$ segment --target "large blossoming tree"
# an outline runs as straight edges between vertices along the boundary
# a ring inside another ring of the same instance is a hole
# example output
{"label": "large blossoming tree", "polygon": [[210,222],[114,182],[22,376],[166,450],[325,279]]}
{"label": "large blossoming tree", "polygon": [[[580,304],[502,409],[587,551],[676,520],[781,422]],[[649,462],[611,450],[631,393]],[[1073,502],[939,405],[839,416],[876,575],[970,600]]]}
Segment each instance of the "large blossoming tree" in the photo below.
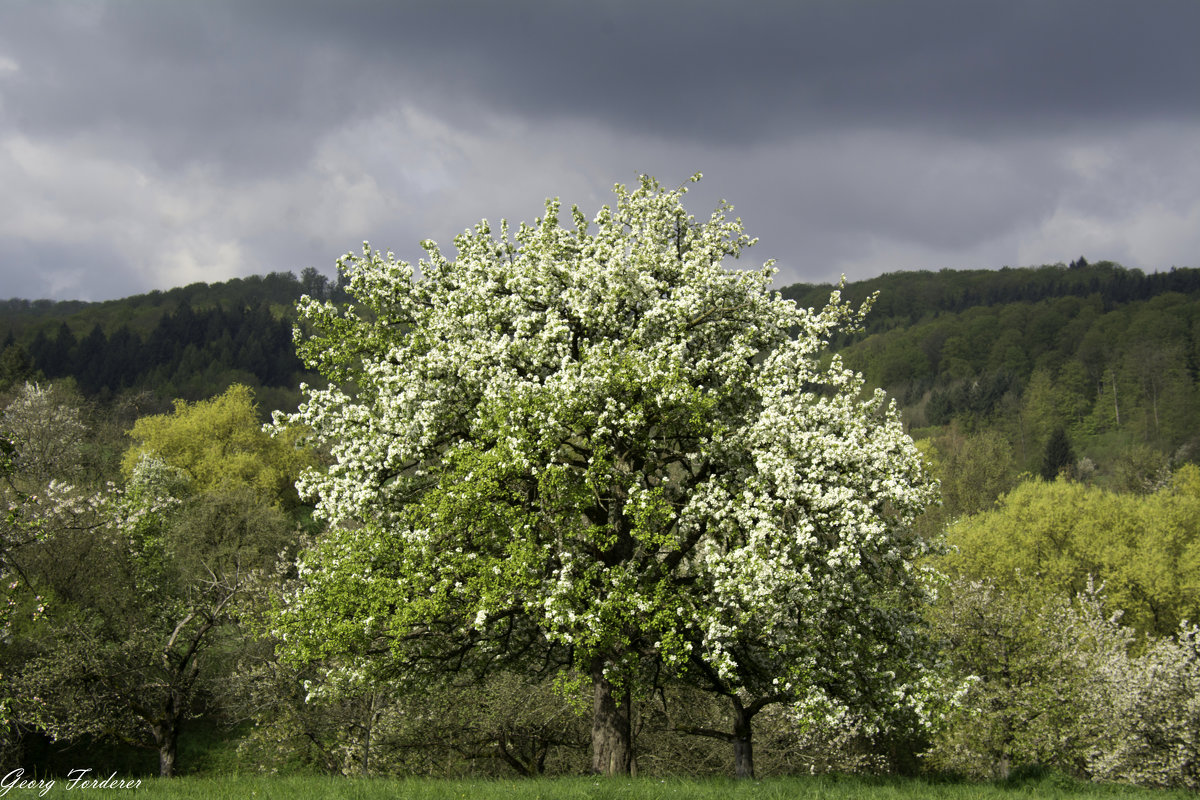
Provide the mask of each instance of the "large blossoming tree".
{"label": "large blossoming tree", "polygon": [[[802,309],[769,289],[774,270],[732,271],[725,263],[752,242],[722,206],[705,222],[686,214],[681,195],[645,177],[634,191],[618,186],[616,208],[603,207],[591,222],[575,208],[572,227],[560,225],[558,202],[548,201],[544,218],[496,236],[485,221],[456,239],[454,260],[429,241],[419,270],[367,246],[339,262],[357,304],[343,310],[311,299],[302,303],[301,356],[330,380],[327,388],[310,388],[297,414],[277,417],[276,426],[304,426],[331,454],[330,466],[308,471],[299,483],[331,530],[300,562],[301,581],[282,606],[278,632],[292,656],[361,668],[402,662],[406,674],[437,657],[483,666],[516,657],[569,666],[590,680],[594,694],[593,769],[611,775],[631,770],[630,689],[648,674],[697,674],[696,663],[732,695],[753,686],[769,695],[809,702],[876,670],[876,661],[898,653],[924,589],[914,562],[922,547],[908,525],[932,497],[932,487],[892,405],[823,351],[834,332],[857,323],[861,314],[835,296],[820,313]],[[773,653],[749,665],[739,653]]]}

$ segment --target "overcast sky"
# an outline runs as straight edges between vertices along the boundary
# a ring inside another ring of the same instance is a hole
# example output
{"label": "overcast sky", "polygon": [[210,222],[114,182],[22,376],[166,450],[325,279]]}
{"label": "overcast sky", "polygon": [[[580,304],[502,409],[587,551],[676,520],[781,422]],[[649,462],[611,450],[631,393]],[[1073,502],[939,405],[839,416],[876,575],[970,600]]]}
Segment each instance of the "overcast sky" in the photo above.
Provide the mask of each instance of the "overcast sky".
{"label": "overcast sky", "polygon": [[706,177],[686,198],[691,213],[705,217],[723,197],[760,243],[742,256],[747,268],[775,258],[779,284],[861,278],[902,269],[981,268],[1106,259],[1148,271],[1200,264],[1200,3],[1196,0],[880,0],[707,1],[593,0],[376,2],[337,0],[0,0],[0,297],[100,300],[203,281],[314,266],[332,277],[336,258],[365,240],[415,262],[425,237],[450,247],[454,235],[483,218],[533,221],[550,195],[593,213],[612,198],[611,187],[648,173],[673,186],[700,170]]}

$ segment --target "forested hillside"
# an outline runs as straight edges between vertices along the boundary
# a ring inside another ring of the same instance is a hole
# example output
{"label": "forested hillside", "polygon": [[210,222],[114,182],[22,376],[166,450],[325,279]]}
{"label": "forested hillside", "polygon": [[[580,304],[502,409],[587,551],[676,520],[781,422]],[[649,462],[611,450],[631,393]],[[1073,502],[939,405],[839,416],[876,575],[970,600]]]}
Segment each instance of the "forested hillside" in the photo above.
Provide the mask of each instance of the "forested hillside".
{"label": "forested hillside", "polygon": [[[1200,444],[1194,433],[1200,420],[1200,269],[1177,269],[1151,274],[1081,258],[1069,264],[1017,269],[893,273],[845,285],[842,295],[855,304],[875,296],[863,331],[833,343],[849,365],[896,399],[914,436],[940,440],[943,451],[958,449],[965,438],[987,432],[1004,445],[1003,462],[1011,480],[1022,472],[1048,475],[1067,465],[1108,486],[1138,485],[1184,459]],[[210,397],[236,382],[253,388],[264,407],[292,406],[303,374],[292,340],[296,301],[301,295],[344,300],[343,290],[310,267],[299,278],[287,272],[185,287],[99,303],[8,300],[0,303],[0,391],[30,378],[73,379],[84,396],[102,401],[147,392],[161,410],[175,398],[195,401]],[[781,292],[804,306],[821,307],[834,286],[793,284]],[[1060,463],[1045,463],[1053,436]]]}
{"label": "forested hillside", "polygon": [[[1172,469],[1200,454],[1200,391],[1200,269],[1180,269],[1148,274],[1109,262],[1090,264],[1082,258],[1069,264],[1016,269],[892,273],[845,285],[842,295],[856,305],[873,296],[873,306],[860,333],[839,336],[833,348],[873,386],[882,387],[896,400],[914,437],[926,441],[929,453],[951,466],[945,487],[947,515],[984,509],[1023,474],[1052,477],[1062,471],[1102,487],[1146,491],[1161,485]],[[253,388],[263,409],[294,407],[299,383],[317,376],[304,372],[291,339],[300,295],[345,300],[344,290],[310,267],[299,278],[287,272],[186,287],[100,303],[11,300],[0,302],[0,392],[29,379],[72,379],[84,397],[107,403],[123,398],[143,412],[166,410],[174,399],[203,400],[236,383]],[[781,292],[804,306],[821,307],[835,286],[794,284]]]}
{"label": "forested hillside", "polygon": [[[866,324],[869,333],[914,323],[928,316],[949,312],[960,312],[976,306],[991,306],[1064,297],[1099,297],[1106,308],[1170,292],[1192,293],[1200,290],[1200,270],[1188,268],[1148,274],[1108,261],[1090,263],[1082,257],[1068,265],[1059,264],[1030,268],[1005,267],[995,270],[902,271],[847,284],[843,295],[853,301],[860,301],[874,293],[880,295]],[[782,294],[806,306],[821,305],[828,295],[829,285],[794,284],[783,289]]]}
{"label": "forested hillside", "polygon": [[[958,436],[991,433],[1008,445],[1011,471],[1052,476],[1066,466],[1112,487],[1138,485],[1169,465],[1189,459],[1197,444],[1200,398],[1196,385],[1200,360],[1200,269],[1179,269],[1148,275],[1106,262],[1090,265],[1081,259],[1071,265],[1021,269],[897,273],[845,286],[844,294],[857,302],[879,292],[863,332],[839,345],[843,357],[873,385],[883,387],[901,405],[914,435],[936,437],[952,430]],[[804,303],[816,303],[834,287],[795,285],[784,292]],[[1046,459],[1053,439],[1059,451],[1050,464]]]}
{"label": "forested hillside", "polygon": [[287,404],[300,380],[302,369],[291,341],[296,302],[303,293],[321,299],[333,298],[340,290],[312,267],[298,278],[292,273],[274,273],[212,284],[203,283],[106,302],[0,300],[0,390],[37,375],[47,379],[73,378],[84,395],[105,401],[130,390],[149,391],[161,400],[206,398],[236,382],[253,387],[264,401]]}

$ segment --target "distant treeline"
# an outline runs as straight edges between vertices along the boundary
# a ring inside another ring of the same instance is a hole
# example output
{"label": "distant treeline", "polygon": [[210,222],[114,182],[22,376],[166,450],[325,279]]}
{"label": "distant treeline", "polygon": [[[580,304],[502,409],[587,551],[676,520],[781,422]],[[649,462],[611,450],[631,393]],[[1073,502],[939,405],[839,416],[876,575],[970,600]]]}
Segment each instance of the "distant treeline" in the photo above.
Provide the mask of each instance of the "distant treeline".
{"label": "distant treeline", "polygon": [[[867,334],[917,322],[940,313],[964,311],[974,307],[1033,302],[1061,297],[1098,298],[1103,309],[1108,310],[1126,303],[1148,299],[1164,293],[1188,294],[1200,291],[1200,269],[1180,268],[1149,274],[1108,261],[1089,263],[1082,257],[1068,264],[1047,265],[1035,268],[1002,268],[998,270],[971,270],[911,271],[887,273],[875,278],[847,284],[842,294],[857,305],[876,291],[879,295],[867,320]],[[798,283],[781,289],[783,295],[807,307],[822,306],[834,287],[830,284],[808,284]]]}
{"label": "distant treeline", "polygon": [[288,271],[212,284],[197,283],[186,287],[100,303],[12,300],[0,301],[0,331],[7,330],[0,348],[0,389],[31,378],[73,378],[82,393],[103,400],[127,390],[148,389],[165,398],[202,399],[234,383],[293,390],[303,378],[303,368],[295,353],[292,337],[295,301],[303,294],[324,298],[339,296],[340,289],[311,267],[298,278]]}
{"label": "distant treeline", "polygon": [[[1033,464],[1045,443],[1047,425],[1064,427],[1077,445],[1097,435],[1118,433],[1121,441],[1138,440],[1169,451],[1191,439],[1191,424],[1200,420],[1200,269],[1182,268],[1149,274],[1104,260],[1090,264],[1082,257],[1068,264],[1023,268],[897,272],[845,285],[843,295],[855,304],[879,292],[864,331],[834,344],[866,378],[898,399],[914,427],[947,425],[956,420],[970,428],[1001,426],[1026,454],[1025,466]],[[337,301],[347,299],[343,288],[310,267],[299,276],[286,272],[190,286],[101,303],[0,300],[0,390],[31,377],[73,378],[84,395],[101,399],[131,390],[150,390],[161,398],[203,399],[236,382],[255,387],[261,400],[279,402],[305,378],[291,342],[296,300],[303,294]],[[834,286],[795,284],[780,291],[804,306],[821,307]]]}
{"label": "distant treeline", "polygon": [[172,384],[186,387],[196,376],[211,372],[244,372],[255,377],[255,383],[266,386],[284,386],[303,368],[293,351],[290,320],[273,316],[269,309],[261,305],[195,310],[183,300],[172,313],[165,315],[145,339],[123,324],[108,337],[98,323],[80,341],[64,321],[52,337],[40,330],[27,349],[33,365],[48,378],[74,377],[81,391],[90,396],[138,386]]}

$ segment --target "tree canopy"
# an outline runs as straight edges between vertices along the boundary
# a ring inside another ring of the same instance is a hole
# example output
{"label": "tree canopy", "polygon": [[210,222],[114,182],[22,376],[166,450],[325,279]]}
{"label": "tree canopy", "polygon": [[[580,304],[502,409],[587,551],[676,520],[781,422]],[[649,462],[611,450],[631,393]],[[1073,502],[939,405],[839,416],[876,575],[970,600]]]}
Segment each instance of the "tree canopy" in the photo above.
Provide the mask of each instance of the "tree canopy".
{"label": "tree canopy", "polygon": [[7,596],[0,623],[6,654],[0,662],[11,699],[0,694],[0,710],[58,740],[100,737],[158,750],[160,775],[174,775],[180,729],[205,706],[212,707],[228,682],[230,654],[243,643],[234,624],[236,607],[294,540],[293,521],[284,513],[297,471],[312,458],[287,440],[270,438],[258,423],[249,389],[237,386],[209,402],[177,405],[176,414],[141,418],[132,433],[139,443],[129,448],[127,480],[119,484],[88,468],[86,453],[102,444],[102,437],[86,423],[78,396],[65,387],[26,384],[0,416],[3,494],[9,509],[0,543],[0,567]]}
{"label": "tree canopy", "polygon": [[158,457],[187,474],[196,492],[216,492],[238,488],[248,488],[267,501],[291,508],[298,502],[293,485],[301,469],[312,462],[312,452],[295,447],[294,437],[272,437],[261,428],[252,390],[243,385],[233,385],[219,396],[193,403],[177,399],[174,413],[148,416],[138,419],[129,433],[135,444],[124,454],[123,467],[126,475],[132,475],[137,464],[146,456]]}
{"label": "tree canopy", "polygon": [[1008,588],[1020,581],[1033,582],[1039,595],[1055,594],[1069,597],[1085,590],[1090,579],[1103,584],[1110,603],[1125,613],[1125,621],[1142,632],[1171,635],[1183,620],[1196,619],[1200,609],[1196,591],[1200,581],[1200,469],[1191,463],[1178,469],[1166,486],[1151,494],[1119,493],[1062,479],[1053,482],[1029,481],[1016,486],[994,509],[960,520],[949,528],[946,539],[957,549],[944,562],[948,570],[972,578],[992,578]]}
{"label": "tree canopy", "polygon": [[862,315],[835,296],[823,311],[804,310],[770,290],[772,268],[734,272],[723,264],[752,242],[724,205],[702,223],[683,210],[682,194],[645,177],[635,190],[617,187],[617,208],[603,207],[591,223],[576,207],[572,227],[560,226],[558,201],[548,201],[544,218],[496,237],[486,221],[455,239],[457,258],[451,261],[430,241],[419,271],[369,247],[339,263],[359,304],[344,311],[310,298],[300,308],[314,333],[301,343],[300,355],[332,381],[327,389],[309,389],[299,412],[276,422],[304,427],[332,453],[332,467],[306,472],[299,485],[333,528],[301,565],[304,582],[281,614],[280,630],[296,657],[318,658],[377,652],[382,641],[397,659],[428,652],[433,635],[486,661],[519,654],[570,667],[590,679],[594,690],[593,769],[612,774],[633,768],[629,694],[646,667],[681,672],[695,658],[736,687],[746,652],[773,650],[779,689],[818,706],[821,697],[878,701],[870,681],[857,681],[859,659],[909,655],[907,629],[924,589],[913,562],[923,546],[907,527],[934,490],[892,404],[821,351],[838,328],[857,325]]}

